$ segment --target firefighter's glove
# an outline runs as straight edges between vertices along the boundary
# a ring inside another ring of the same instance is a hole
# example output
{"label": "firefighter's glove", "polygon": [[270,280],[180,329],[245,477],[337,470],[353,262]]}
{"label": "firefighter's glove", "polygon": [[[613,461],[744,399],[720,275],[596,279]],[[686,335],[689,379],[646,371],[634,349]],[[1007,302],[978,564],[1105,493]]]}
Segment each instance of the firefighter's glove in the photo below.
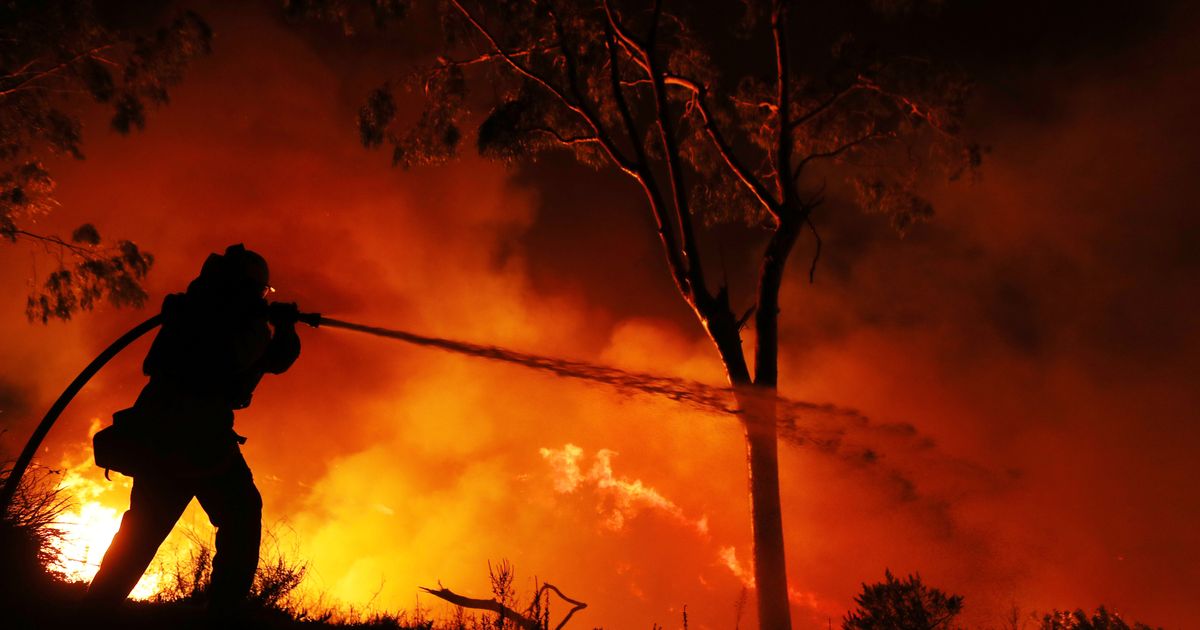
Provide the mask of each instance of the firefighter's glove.
{"label": "firefighter's glove", "polygon": [[268,319],[273,326],[294,326],[297,321],[300,314],[296,303],[271,302],[268,306]]}

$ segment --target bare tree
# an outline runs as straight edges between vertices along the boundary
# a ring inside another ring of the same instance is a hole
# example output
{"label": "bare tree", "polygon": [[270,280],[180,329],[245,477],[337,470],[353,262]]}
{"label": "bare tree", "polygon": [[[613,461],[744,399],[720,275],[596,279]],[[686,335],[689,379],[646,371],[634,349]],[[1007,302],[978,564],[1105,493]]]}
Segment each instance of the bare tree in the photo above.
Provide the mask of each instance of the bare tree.
{"label": "bare tree", "polygon": [[[617,169],[639,188],[654,219],[666,266],[676,287],[715,346],[738,398],[747,444],[759,626],[776,630],[790,628],[777,454],[776,393],[778,377],[780,291],[790,254],[806,231],[813,237],[810,281],[822,246],[813,215],[830,193],[845,197],[867,211],[886,213],[900,232],[932,214],[932,205],[916,193],[925,175],[936,172],[953,178],[979,165],[980,150],[962,140],[959,129],[970,84],[960,75],[911,50],[896,33],[919,5],[901,0],[806,4],[804,14],[786,0],[705,3],[623,0],[564,1],[442,0],[436,4],[447,38],[444,52],[409,83],[386,84],[371,95],[359,114],[361,141],[368,147],[390,144],[395,164],[408,167],[439,162],[456,156],[479,102],[490,101],[474,138],[482,155],[508,160],[561,150],[594,167]],[[754,297],[749,304],[734,305],[726,276],[715,280],[698,235],[707,225],[738,220],[761,229],[764,239]],[[416,121],[398,119],[395,93],[406,85],[423,91],[425,106]],[[753,322],[753,371],[740,332]],[[304,6],[327,11],[332,3],[312,1]],[[730,13],[741,18],[735,29],[728,26]],[[333,11],[342,19],[351,19],[350,11]]]}
{"label": "bare tree", "polygon": [[140,286],[154,259],[130,240],[118,239],[104,245],[96,226],[86,222],[67,236],[44,233],[36,228],[37,220],[58,206],[53,194],[56,182],[41,160],[46,155],[60,154],[83,160],[83,128],[75,107],[89,100],[112,108],[111,128],[123,134],[145,127],[147,105],[167,103],[169,88],[179,81],[188,62],[208,52],[211,34],[207,25],[194,13],[184,13],[164,25],[141,33],[117,27],[99,14],[91,0],[18,0],[0,5],[0,238],[14,243],[23,239],[40,246],[55,259],[55,267],[30,294],[26,312],[30,320],[68,319],[79,310],[89,310],[102,299],[118,306],[140,306],[147,296]]}

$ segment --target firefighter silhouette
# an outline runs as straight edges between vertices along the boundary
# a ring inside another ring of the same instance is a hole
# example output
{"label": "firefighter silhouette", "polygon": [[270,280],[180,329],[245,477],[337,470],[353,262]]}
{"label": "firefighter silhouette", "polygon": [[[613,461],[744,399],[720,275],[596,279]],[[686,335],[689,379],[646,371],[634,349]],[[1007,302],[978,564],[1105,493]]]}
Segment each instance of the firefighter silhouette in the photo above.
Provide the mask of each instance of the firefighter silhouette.
{"label": "firefighter silhouette", "polygon": [[145,359],[142,370],[150,379],[122,420],[134,427],[147,455],[134,476],[129,506],[86,596],[92,605],[113,606],[127,597],[194,496],[217,530],[208,605],[215,611],[235,611],[246,598],[257,568],[261,533],[262,500],[239,446],[246,441],[233,430],[234,410],[245,408],[264,373],[284,373],[299,356],[300,344],[295,328],[298,312],[295,304],[269,303],[265,298],[271,291],[267,262],[263,257],[239,244],[228,247],[223,255],[211,254],[185,293],[167,295],[162,306],[163,323]]}

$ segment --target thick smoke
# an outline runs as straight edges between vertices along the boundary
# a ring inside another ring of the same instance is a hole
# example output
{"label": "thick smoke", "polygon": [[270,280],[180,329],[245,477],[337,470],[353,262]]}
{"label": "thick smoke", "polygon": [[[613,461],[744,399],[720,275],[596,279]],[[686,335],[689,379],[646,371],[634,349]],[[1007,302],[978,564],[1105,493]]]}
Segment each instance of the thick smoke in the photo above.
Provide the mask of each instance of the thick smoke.
{"label": "thick smoke", "polygon": [[[970,621],[997,625],[1010,603],[1040,609],[1108,604],[1148,622],[1183,628],[1199,622],[1189,600],[1199,582],[1194,531],[1200,512],[1195,485],[1197,336],[1195,179],[1198,81],[1193,19],[1155,41],[1139,40],[1121,54],[1032,67],[982,86],[975,130],[992,149],[981,180],[936,190],[939,217],[899,240],[880,217],[862,216],[831,202],[819,212],[826,247],[815,285],[807,285],[801,251],[784,292],[782,394],[857,409],[870,422],[838,420],[781,453],[789,571],[798,626],[836,623],[862,582],[918,570],[932,584],[966,595]],[[208,253],[242,241],[270,259],[278,297],[335,317],[721,386],[720,362],[670,285],[637,191],[622,181],[553,162],[517,172],[469,157],[449,167],[401,172],[355,143],[353,113],[389,58],[334,37],[291,30],[265,14],[212,7],[217,47],[135,139],[109,136],[99,115],[87,129],[88,161],[56,164],[64,207],[44,221],[48,232],[92,220],[105,233],[128,235],[157,255],[150,286],[153,303],[186,285]],[[524,579],[546,578],[589,605],[579,622],[616,628],[676,623],[685,603],[694,626],[729,627],[751,570],[744,444],[737,422],[665,399],[624,395],[519,368],[318,329],[302,331],[305,352],[291,373],[266,380],[238,422],[271,521],[287,526],[312,569],[309,587],[352,604],[412,608],[420,584],[485,594],[487,561],[507,556]],[[3,450],[13,454],[52,398],[97,351],[148,313],[101,309],[67,325],[29,326],[22,317],[24,282],[53,263],[52,255],[0,246],[0,296]],[[43,458],[77,457],[94,421],[131,402],[143,381],[138,371],[142,342],[107,368],[62,417]],[[579,448],[578,483],[562,492],[563,445]],[[731,276],[753,264],[729,254]],[[116,485],[104,500],[117,509],[124,498]]]}

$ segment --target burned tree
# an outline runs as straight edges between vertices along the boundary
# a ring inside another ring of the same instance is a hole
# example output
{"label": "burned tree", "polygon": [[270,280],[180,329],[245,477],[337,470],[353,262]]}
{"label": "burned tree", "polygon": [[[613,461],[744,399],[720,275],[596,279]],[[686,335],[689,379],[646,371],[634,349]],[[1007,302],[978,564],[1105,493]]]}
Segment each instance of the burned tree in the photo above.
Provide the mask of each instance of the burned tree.
{"label": "burned tree", "polygon": [[23,240],[39,245],[55,258],[56,266],[29,296],[26,312],[30,320],[69,319],[76,311],[87,310],[103,299],[117,306],[142,304],[147,296],[140,285],[154,259],[130,240],[118,239],[105,245],[96,227],[86,222],[68,236],[43,233],[36,226],[38,219],[58,206],[54,198],[55,180],[42,161],[46,155],[64,155],[83,160],[83,131],[77,108],[82,102],[91,101],[112,109],[111,127],[122,135],[145,126],[148,105],[166,104],[170,87],[177,83],[190,60],[209,51],[210,28],[195,14],[184,13],[163,26],[147,29],[122,28],[116,16],[102,15],[90,0],[20,0],[0,5],[0,238],[14,243]]}
{"label": "burned tree", "polygon": [[[360,114],[361,141],[368,147],[390,144],[395,164],[408,167],[451,159],[464,143],[464,129],[478,124],[474,140],[481,154],[508,161],[560,150],[593,167],[617,169],[639,188],[654,219],[669,275],[715,346],[740,404],[747,442],[759,621],[762,628],[790,628],[777,454],[776,397],[778,370],[780,291],[791,252],[803,235],[814,239],[808,279],[813,277],[821,243],[813,215],[828,195],[844,196],[868,211],[885,213],[900,232],[933,213],[931,205],[916,192],[924,176],[934,172],[955,177],[979,164],[979,150],[961,140],[960,126],[969,83],[904,42],[902,22],[922,15],[912,3],[874,1],[806,5],[804,13],[785,0],[703,7],[684,2],[447,0],[437,5],[447,35],[445,52],[419,74],[416,87],[425,94],[425,106],[416,122],[397,120],[396,86],[385,85],[371,95]],[[726,279],[715,282],[699,236],[706,224],[739,220],[761,229],[764,241],[753,300],[735,305]],[[754,337],[752,370],[740,332],[752,322]],[[480,120],[470,110],[485,99],[490,111]],[[720,11],[740,18],[736,30]]]}

